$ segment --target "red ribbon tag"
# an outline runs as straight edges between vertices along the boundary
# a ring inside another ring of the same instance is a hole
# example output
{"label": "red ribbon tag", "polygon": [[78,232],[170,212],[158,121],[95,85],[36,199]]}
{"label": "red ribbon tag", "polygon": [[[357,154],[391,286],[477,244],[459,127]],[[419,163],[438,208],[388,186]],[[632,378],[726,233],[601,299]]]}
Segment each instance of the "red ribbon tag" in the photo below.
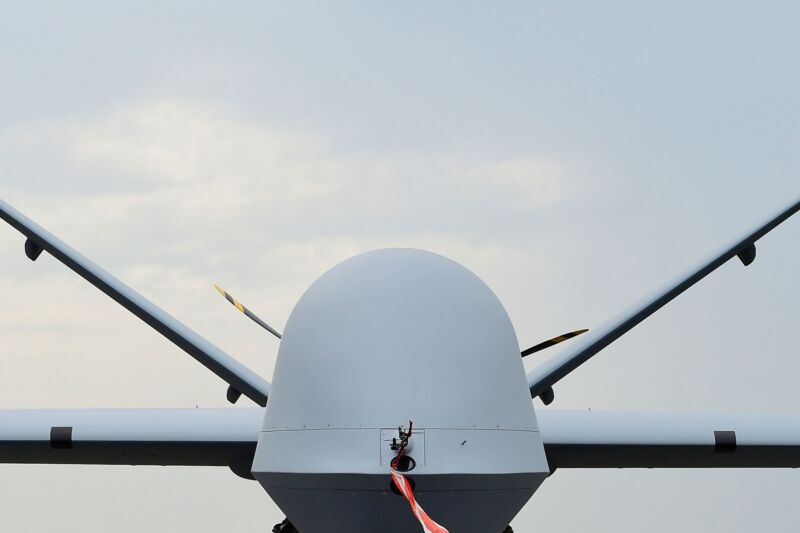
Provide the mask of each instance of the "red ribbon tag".
{"label": "red ribbon tag", "polygon": [[406,478],[395,469],[391,469],[391,476],[394,484],[400,492],[408,501],[411,507],[414,516],[418,519],[422,526],[425,533],[449,533],[447,529],[437,523],[430,518],[416,501],[410,484]]}

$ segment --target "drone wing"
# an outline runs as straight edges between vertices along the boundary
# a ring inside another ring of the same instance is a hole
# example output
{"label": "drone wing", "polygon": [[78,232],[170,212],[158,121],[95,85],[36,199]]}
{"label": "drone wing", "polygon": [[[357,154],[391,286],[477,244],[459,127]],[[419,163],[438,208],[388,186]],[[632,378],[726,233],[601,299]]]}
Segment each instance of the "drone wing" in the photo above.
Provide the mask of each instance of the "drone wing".
{"label": "drone wing", "polygon": [[732,258],[738,256],[744,265],[748,266],[755,259],[756,253],[755,242],[800,210],[800,200],[776,215],[747,235],[739,238],[693,270],[647,300],[623,314],[620,318],[590,332],[577,341],[567,349],[528,373],[528,382],[532,398],[540,396],[546,405],[553,400],[552,388],[554,384],[678,296]]}
{"label": "drone wing", "polygon": [[25,244],[26,255],[32,260],[37,260],[43,249],[142,320],[197,360],[229,384],[228,399],[234,401],[243,393],[261,406],[266,406],[270,384],[262,378],[157,306],[18,211],[0,199],[0,217],[27,237]]}
{"label": "drone wing", "polygon": [[733,415],[689,414],[540,410],[536,415],[551,471],[560,468],[800,468],[800,417],[783,415]]}
{"label": "drone wing", "polygon": [[252,479],[250,471],[263,415],[263,409],[118,409],[84,410],[12,410],[0,411],[0,463],[131,465],[165,465],[228,466],[239,476]]}

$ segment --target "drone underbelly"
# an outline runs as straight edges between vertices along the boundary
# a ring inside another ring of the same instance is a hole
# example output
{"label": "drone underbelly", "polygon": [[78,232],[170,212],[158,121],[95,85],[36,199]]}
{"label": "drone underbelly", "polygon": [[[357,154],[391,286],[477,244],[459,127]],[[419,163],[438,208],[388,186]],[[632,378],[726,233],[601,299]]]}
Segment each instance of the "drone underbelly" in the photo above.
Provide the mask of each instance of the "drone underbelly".
{"label": "drone underbelly", "polygon": [[[301,533],[409,533],[421,530],[406,500],[392,489],[388,463],[393,455],[390,435],[398,429],[319,429],[262,431],[253,467],[253,474]],[[415,461],[415,468],[405,474],[414,486],[415,497],[430,517],[455,533],[499,533],[519,511],[549,473],[538,431],[471,429],[415,428],[408,453]]]}
{"label": "drone underbelly", "polygon": [[[421,531],[420,525],[411,512],[407,501],[390,489],[389,475],[305,474],[266,474],[259,477],[271,497],[286,514],[301,533],[408,533]],[[416,483],[415,498],[433,519],[454,533],[500,533],[529,499],[543,479],[541,474],[513,474],[479,475],[451,474],[453,475],[409,476]]]}

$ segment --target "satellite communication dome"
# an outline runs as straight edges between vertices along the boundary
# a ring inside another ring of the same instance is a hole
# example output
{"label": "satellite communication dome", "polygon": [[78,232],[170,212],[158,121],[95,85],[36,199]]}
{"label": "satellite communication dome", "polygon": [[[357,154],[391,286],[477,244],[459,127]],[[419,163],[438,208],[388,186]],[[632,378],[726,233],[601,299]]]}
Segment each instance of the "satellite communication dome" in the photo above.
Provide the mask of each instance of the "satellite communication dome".
{"label": "satellite communication dome", "polygon": [[521,429],[535,430],[535,420],[516,335],[506,311],[489,287],[465,267],[440,255],[413,249],[384,249],[358,255],[329,270],[306,291],[291,314],[285,328],[277,360],[264,429],[395,427],[411,419],[418,428]]}

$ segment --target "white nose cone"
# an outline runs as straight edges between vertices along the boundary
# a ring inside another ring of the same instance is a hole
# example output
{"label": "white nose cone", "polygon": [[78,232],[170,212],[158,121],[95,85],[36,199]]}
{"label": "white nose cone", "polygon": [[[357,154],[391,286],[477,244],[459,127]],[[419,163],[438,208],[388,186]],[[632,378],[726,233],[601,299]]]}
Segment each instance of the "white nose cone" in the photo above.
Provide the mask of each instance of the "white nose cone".
{"label": "white nose cone", "polygon": [[346,261],[327,272],[307,290],[294,309],[284,330],[265,419],[265,430],[397,427],[411,419],[418,428],[537,429],[514,328],[505,310],[488,286],[466,268],[442,256],[413,249],[387,249],[366,253]]}

